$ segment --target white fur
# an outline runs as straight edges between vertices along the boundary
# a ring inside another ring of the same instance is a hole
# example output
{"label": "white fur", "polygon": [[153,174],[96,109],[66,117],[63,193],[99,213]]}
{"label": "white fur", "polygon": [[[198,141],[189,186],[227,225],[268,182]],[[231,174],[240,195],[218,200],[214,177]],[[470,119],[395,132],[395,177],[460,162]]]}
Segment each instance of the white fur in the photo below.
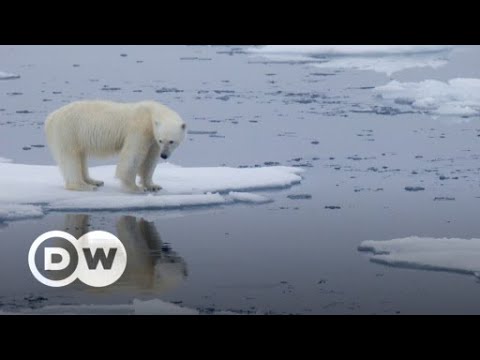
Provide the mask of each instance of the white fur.
{"label": "white fur", "polygon": [[[120,103],[105,101],[83,101],[72,103],[50,114],[45,122],[45,130],[49,147],[64,177],[66,188],[70,190],[85,191],[94,190],[104,182],[89,178],[87,163],[88,157],[104,157],[120,154],[116,175],[127,190],[135,192],[142,191],[159,191],[161,187],[152,183],[152,176],[158,161],[158,157],[168,158],[176,147],[183,141],[185,134],[185,124],[177,113],[165,106],[153,101],[148,101],[136,103]],[[142,187],[137,186],[136,181],[137,174],[140,178]]]}

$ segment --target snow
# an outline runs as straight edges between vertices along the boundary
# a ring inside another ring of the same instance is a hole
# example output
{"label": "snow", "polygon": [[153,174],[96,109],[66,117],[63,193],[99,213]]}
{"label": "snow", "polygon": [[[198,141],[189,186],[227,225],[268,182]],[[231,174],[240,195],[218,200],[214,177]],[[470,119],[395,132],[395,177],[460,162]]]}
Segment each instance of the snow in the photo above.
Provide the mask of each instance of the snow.
{"label": "snow", "polygon": [[408,238],[395,239],[386,241],[366,241],[362,242],[358,249],[362,251],[372,252],[371,261],[392,266],[421,269],[456,272],[480,276],[480,239],[438,238],[406,237]]}
{"label": "snow", "polygon": [[449,45],[268,45],[249,49],[250,53],[263,56],[273,61],[306,61],[319,68],[369,70],[391,75],[399,71],[410,68],[423,67],[437,68],[448,63],[446,57],[453,47]]}
{"label": "snow", "polygon": [[0,71],[0,80],[5,80],[16,79],[20,78],[20,76],[15,74],[8,73]]}
{"label": "snow", "polygon": [[386,85],[375,88],[377,95],[386,100],[391,100],[398,104],[410,105],[413,109],[435,115],[474,116],[480,115],[480,79],[470,78],[456,78],[445,82],[434,80],[427,80],[419,82],[404,82],[392,81]]}
{"label": "snow", "polygon": [[266,54],[307,54],[330,55],[380,55],[403,54],[428,53],[448,50],[452,47],[448,45],[268,45],[263,47],[250,49],[250,52]]}
{"label": "snow", "polygon": [[289,187],[303,180],[300,175],[304,170],[292,167],[236,168],[220,167],[198,168],[185,168],[163,163],[158,165],[153,180],[164,188],[157,194],[132,194],[122,191],[118,180],[114,178],[115,166],[111,165],[92,168],[90,170],[92,177],[105,181],[105,186],[94,192],[77,192],[65,190],[60,172],[56,166],[27,165],[6,163],[0,163],[0,187],[5,190],[0,193],[0,220],[8,220],[39,216],[48,211],[100,211],[174,209],[190,206],[222,205],[237,202],[264,203],[270,200],[264,196],[242,192],[243,191],[262,190]]}

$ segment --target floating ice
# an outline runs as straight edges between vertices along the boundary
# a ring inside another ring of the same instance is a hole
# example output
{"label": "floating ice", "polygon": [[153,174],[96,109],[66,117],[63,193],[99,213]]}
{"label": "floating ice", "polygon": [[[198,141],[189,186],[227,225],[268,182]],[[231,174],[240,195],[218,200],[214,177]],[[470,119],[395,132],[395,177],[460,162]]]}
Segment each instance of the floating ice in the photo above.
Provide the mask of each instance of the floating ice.
{"label": "floating ice", "polygon": [[469,274],[479,276],[480,272],[480,239],[438,238],[407,237],[405,238],[383,241],[363,241],[357,250],[372,252],[371,261],[388,265],[399,267],[453,272]]}
{"label": "floating ice", "polygon": [[250,203],[266,203],[271,201],[272,200],[264,196],[256,194],[244,192],[229,192],[228,197],[230,199],[233,201],[243,202]]}
{"label": "floating ice", "polygon": [[446,65],[448,61],[444,59],[432,57],[431,53],[426,55],[418,55],[414,57],[401,56],[383,57],[373,58],[375,57],[353,57],[345,58],[345,57],[333,59],[331,61],[322,63],[315,64],[315,67],[322,68],[332,68],[377,71],[375,72],[384,73],[389,76],[395,73],[406,69],[413,68],[429,67],[435,69],[440,67]]}
{"label": "floating ice", "polygon": [[13,161],[10,159],[5,158],[1,157],[0,158],[0,163],[9,163]]}
{"label": "floating ice", "polygon": [[41,207],[33,205],[0,203],[0,222],[5,221],[19,220],[26,219],[41,217],[44,215]]}
{"label": "floating ice", "polygon": [[419,67],[428,67],[437,68],[446,64],[447,60],[446,56],[452,48],[452,46],[446,45],[269,45],[262,47],[249,49],[251,53],[262,55],[273,61],[307,61],[319,68],[347,69],[368,70],[384,73],[390,75],[394,73],[405,69]]}
{"label": "floating ice", "polygon": [[8,73],[0,71],[0,80],[7,80],[16,79],[20,78],[20,76],[15,74]]}
{"label": "floating ice", "polygon": [[115,166],[104,166],[91,168],[92,177],[105,181],[105,186],[94,192],[76,192],[64,190],[63,181],[56,166],[46,166],[0,163],[0,187],[5,190],[0,193],[0,220],[9,220],[21,218],[41,216],[45,211],[118,211],[179,208],[193,206],[220,205],[236,202],[263,203],[270,201],[267,197],[243,192],[244,191],[260,190],[289,187],[301,181],[302,169],[282,166],[257,168],[232,168],[222,167],[200,168],[186,168],[165,164],[158,165],[153,180],[164,188],[157,194],[131,194],[123,192],[118,181],[114,178]]}
{"label": "floating ice", "polygon": [[452,47],[448,45],[268,45],[263,47],[249,49],[250,52],[266,54],[283,54],[338,55],[381,55],[404,54],[429,53],[443,51],[450,49]]}
{"label": "floating ice", "polygon": [[151,194],[137,196],[128,194],[119,195],[115,196],[112,202],[106,204],[104,196],[94,196],[100,194],[96,192],[92,195],[87,196],[80,198],[76,198],[55,200],[46,206],[47,209],[58,211],[73,211],[77,210],[92,211],[125,211],[149,209],[177,209],[180,207],[199,206],[214,205],[221,205],[227,203],[227,200],[221,195],[217,193],[213,194],[170,195],[164,195],[160,196]]}
{"label": "floating ice", "polygon": [[384,99],[393,101],[398,104],[410,105],[413,109],[435,115],[474,116],[480,115],[480,79],[466,78],[457,78],[446,82],[434,80],[427,80],[419,82],[404,82],[392,81],[386,85],[375,88],[375,92]]}

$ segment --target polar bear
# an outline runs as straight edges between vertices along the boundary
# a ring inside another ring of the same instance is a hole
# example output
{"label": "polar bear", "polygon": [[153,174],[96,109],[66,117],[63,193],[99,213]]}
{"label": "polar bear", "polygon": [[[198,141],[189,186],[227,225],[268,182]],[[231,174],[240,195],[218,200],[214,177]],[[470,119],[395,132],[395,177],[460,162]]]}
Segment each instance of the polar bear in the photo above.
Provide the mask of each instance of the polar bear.
{"label": "polar bear", "polygon": [[[125,190],[133,192],[158,191],[162,188],[151,181],[159,156],[163,159],[168,159],[177,146],[184,140],[186,129],[186,124],[178,114],[166,106],[154,101],[147,101],[135,103],[121,103],[106,101],[78,101],[61,108],[49,115],[45,123],[45,131],[48,145],[64,177],[66,189],[77,191],[92,191],[103,185],[103,182],[90,178],[87,165],[87,160],[89,156],[102,157],[120,154],[116,175],[121,181]],[[137,186],[136,181],[137,174],[140,178],[141,186]]]}

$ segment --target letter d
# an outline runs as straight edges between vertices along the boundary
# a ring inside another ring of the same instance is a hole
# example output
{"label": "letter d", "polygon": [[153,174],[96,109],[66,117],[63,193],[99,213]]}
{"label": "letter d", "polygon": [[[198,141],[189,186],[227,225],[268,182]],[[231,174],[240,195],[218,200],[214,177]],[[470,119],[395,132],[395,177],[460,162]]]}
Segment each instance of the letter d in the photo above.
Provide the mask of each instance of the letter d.
{"label": "letter d", "polygon": [[[70,262],[70,254],[64,248],[54,247],[46,247],[44,254],[44,264],[45,270],[58,271],[63,270],[69,266]],[[62,258],[60,262],[52,262],[53,255],[58,255]]]}

